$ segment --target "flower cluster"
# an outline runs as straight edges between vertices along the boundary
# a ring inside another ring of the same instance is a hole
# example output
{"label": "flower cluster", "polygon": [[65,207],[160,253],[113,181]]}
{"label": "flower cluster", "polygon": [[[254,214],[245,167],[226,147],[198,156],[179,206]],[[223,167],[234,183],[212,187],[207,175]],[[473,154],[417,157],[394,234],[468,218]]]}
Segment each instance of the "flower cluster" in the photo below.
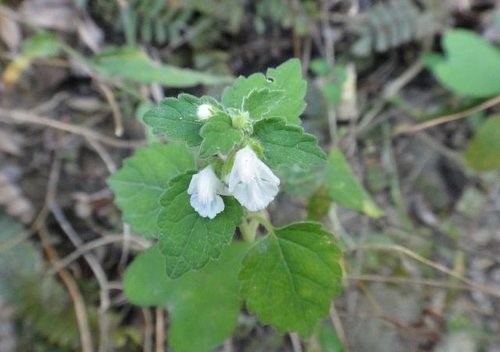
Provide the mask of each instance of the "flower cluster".
{"label": "flower cluster", "polygon": [[264,209],[275,197],[279,190],[280,180],[257,156],[250,146],[246,146],[236,152],[233,166],[227,178],[227,188],[217,177],[213,169],[210,165],[205,168],[193,176],[187,193],[191,195],[190,202],[192,207],[203,217],[208,217],[212,219],[219,213],[224,210],[224,204],[220,195],[232,195],[246,208],[250,211],[256,211]]}

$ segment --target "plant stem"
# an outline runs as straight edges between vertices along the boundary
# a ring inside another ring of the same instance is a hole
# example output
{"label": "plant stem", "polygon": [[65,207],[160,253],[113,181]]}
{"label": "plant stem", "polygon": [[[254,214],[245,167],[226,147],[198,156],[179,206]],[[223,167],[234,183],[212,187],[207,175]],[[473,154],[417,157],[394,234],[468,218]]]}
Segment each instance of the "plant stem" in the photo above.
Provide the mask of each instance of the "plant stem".
{"label": "plant stem", "polygon": [[266,229],[268,233],[270,233],[274,232],[274,226],[270,223],[271,222],[264,217],[264,216],[259,213],[249,213],[247,216],[248,219],[252,219],[255,220],[262,225]]}
{"label": "plant stem", "polygon": [[260,225],[264,226],[268,233],[274,232],[274,227],[265,216],[260,213],[248,213],[246,217],[242,222],[239,227],[241,233],[244,240],[251,243],[254,242],[257,234],[257,230]]}
{"label": "plant stem", "polygon": [[256,231],[251,231],[251,229],[248,223],[247,224],[247,219],[244,219],[240,225],[239,228],[243,238],[246,242],[250,242],[250,243],[254,242],[256,235]]}

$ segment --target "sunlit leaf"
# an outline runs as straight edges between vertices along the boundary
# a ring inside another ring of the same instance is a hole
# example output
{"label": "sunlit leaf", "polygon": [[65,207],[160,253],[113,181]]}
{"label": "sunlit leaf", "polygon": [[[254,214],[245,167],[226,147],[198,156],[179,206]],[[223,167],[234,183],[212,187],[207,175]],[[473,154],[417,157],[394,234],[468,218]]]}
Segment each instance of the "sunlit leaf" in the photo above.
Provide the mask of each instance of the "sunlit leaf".
{"label": "sunlit leaf", "polygon": [[304,110],[306,105],[304,99],[307,87],[307,83],[302,77],[302,70],[300,61],[296,59],[290,59],[276,68],[267,69],[266,76],[259,72],[248,77],[239,77],[232,86],[225,89],[222,98],[222,103],[227,107],[242,109],[245,100],[254,100],[249,96],[263,89],[269,89],[269,92],[283,91],[284,95],[279,104],[274,105],[267,110],[266,115],[270,117],[282,117],[292,124],[300,124],[299,116]]}
{"label": "sunlit leaf", "polygon": [[321,166],[325,164],[326,157],[324,153],[318,145],[317,140],[313,135],[304,132],[302,128],[294,125],[287,125],[285,120],[280,118],[270,118],[257,122],[254,126],[254,132],[253,137],[259,142],[262,147],[265,158],[264,162],[276,170],[285,169],[282,173],[284,177],[288,176],[293,177],[294,173],[306,170],[310,170],[315,167]]}
{"label": "sunlit leaf", "polygon": [[257,314],[262,322],[271,324],[281,331],[295,331],[304,336],[309,336],[320,318],[328,314],[331,299],[340,290],[341,269],[339,265],[340,250],[331,234],[323,230],[319,224],[313,223],[295,223],[271,233],[256,243],[244,258],[240,274],[241,288],[241,294],[246,300],[249,311]]}
{"label": "sunlit leaf", "polygon": [[231,242],[236,226],[240,224],[243,214],[241,206],[231,197],[224,197],[225,210],[212,219],[202,217],[194,210],[190,203],[190,197],[187,192],[192,175],[188,173],[175,178],[170,182],[168,190],[161,196],[160,203],[162,207],[158,217],[160,251],[166,256],[166,272],[172,278],[176,278],[191,270],[198,270],[204,267],[211,260],[218,259],[223,249]]}

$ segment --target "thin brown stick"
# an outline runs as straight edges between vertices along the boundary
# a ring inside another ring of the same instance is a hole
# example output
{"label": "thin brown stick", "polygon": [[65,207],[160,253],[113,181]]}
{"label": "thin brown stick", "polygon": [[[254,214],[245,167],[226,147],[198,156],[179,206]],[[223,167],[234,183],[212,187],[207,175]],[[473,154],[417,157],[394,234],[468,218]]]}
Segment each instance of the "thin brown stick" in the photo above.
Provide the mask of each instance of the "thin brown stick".
{"label": "thin brown stick", "polygon": [[372,245],[366,245],[358,246],[350,248],[345,251],[346,253],[351,252],[362,250],[376,250],[394,252],[398,252],[404,254],[409,257],[423,264],[448,275],[458,280],[476,290],[489,295],[500,298],[500,291],[493,288],[473,281],[463,277],[457,274],[443,265],[439,264],[427,259],[420,255],[402,246],[398,245],[378,245],[374,244]]}
{"label": "thin brown stick", "polygon": [[356,128],[358,133],[366,129],[370,124],[384,109],[388,101],[394,97],[410,82],[420,73],[423,68],[421,61],[417,61],[409,67],[399,76],[387,84],[382,94],[382,99],[375,104],[363,117]]}
{"label": "thin brown stick", "polygon": [[[75,281],[68,271],[61,269],[58,273],[63,283],[66,287],[73,302],[76,317],[80,334],[81,346],[83,352],[93,352],[93,346],[87,314],[83,297]],[[59,259],[58,255],[55,249],[51,244],[49,232],[44,222],[38,226],[37,230],[48,259],[51,264],[56,263]],[[56,157],[52,167],[49,178],[47,196],[46,194],[45,205],[51,204],[56,194],[54,194],[59,177],[60,163]]]}
{"label": "thin brown stick", "polygon": [[[74,308],[80,334],[81,346],[83,352],[93,352],[93,347],[88,318],[83,297],[76,283],[72,277],[67,271],[63,269],[58,272],[62,282],[66,287],[74,305]],[[52,264],[58,261],[58,256],[50,241],[50,235],[44,223],[43,225],[38,228],[38,233],[50,263]]]}
{"label": "thin brown stick", "polygon": [[[110,332],[110,320],[107,311],[110,305],[110,298],[108,288],[108,280],[105,271],[97,258],[91,253],[82,254],[91,269],[99,285],[100,296],[99,319],[98,323],[99,327],[99,344],[98,351],[105,352],[109,350],[110,344],[109,338]],[[83,244],[83,242],[76,231],[66,218],[62,210],[57,203],[54,201],[49,204],[52,213],[67,236],[75,247],[78,248]]]}
{"label": "thin brown stick", "polygon": [[[52,275],[63,268],[64,268],[70,264],[81,256],[90,251],[100,247],[105,246],[110,244],[123,242],[123,235],[106,235],[105,237],[94,240],[86,243],[80,246],[73,252],[60,260],[56,263],[54,263],[53,267],[48,273],[48,275]],[[137,244],[143,249],[147,248],[147,242],[141,238],[130,236],[132,237],[128,240]]]}
{"label": "thin brown stick", "polygon": [[111,156],[105,148],[99,142],[95,140],[90,138],[86,138],[87,141],[94,149],[104,163],[107,169],[110,174],[115,172],[117,168],[117,167]]}
{"label": "thin brown stick", "polygon": [[145,141],[126,141],[100,134],[84,127],[74,125],[49,118],[33,114],[26,111],[18,110],[9,110],[0,108],[0,118],[9,119],[19,123],[25,123],[39,125],[56,129],[68,132],[85,137],[89,139],[96,140],[102,143],[118,148],[132,148],[145,145]]}
{"label": "thin brown stick", "polygon": [[124,131],[121,112],[113,93],[111,89],[103,83],[97,79],[96,80],[97,84],[110,106],[112,111],[112,114],[115,126],[115,130],[114,132],[117,137],[121,137]]}
{"label": "thin brown stick", "polygon": [[297,333],[291,332],[293,333],[289,333],[290,340],[292,345],[292,351],[295,352],[303,352],[303,351],[299,335]]}
{"label": "thin brown stick", "polygon": [[362,274],[360,275],[348,275],[346,278],[347,280],[356,281],[378,282],[381,283],[404,284],[412,284],[440,288],[453,290],[474,291],[476,290],[476,288],[463,284],[456,284],[452,283],[433,280],[423,279],[418,279],[402,277],[392,277],[376,275]]}
{"label": "thin brown stick", "polygon": [[143,314],[144,320],[144,333],[143,348],[143,352],[152,352],[153,350],[152,342],[152,338],[154,330],[153,323],[153,318],[151,312],[148,308],[142,308],[141,310]]}
{"label": "thin brown stick", "polygon": [[393,134],[395,136],[408,133],[413,133],[436,126],[442,124],[462,119],[470,115],[484,110],[492,107],[496,105],[500,104],[500,96],[496,96],[472,108],[463,111],[448,115],[443,116],[411,126],[402,126],[396,129]]}
{"label": "thin brown stick", "polygon": [[155,307],[156,324],[155,328],[156,332],[156,339],[155,352],[165,352],[164,345],[165,347],[165,313],[163,308],[161,307]]}

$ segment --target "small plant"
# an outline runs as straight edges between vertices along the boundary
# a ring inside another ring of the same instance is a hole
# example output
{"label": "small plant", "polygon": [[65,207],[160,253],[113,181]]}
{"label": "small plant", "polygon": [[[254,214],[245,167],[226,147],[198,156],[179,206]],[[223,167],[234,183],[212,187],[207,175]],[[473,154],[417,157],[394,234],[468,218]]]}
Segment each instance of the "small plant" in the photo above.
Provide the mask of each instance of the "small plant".
{"label": "small plant", "polygon": [[[275,69],[269,69],[266,76],[259,73],[237,79],[232,86],[225,89],[220,102],[209,96],[197,97],[183,93],[176,98],[167,98],[145,115],[144,121],[155,134],[165,135],[170,142],[141,148],[109,180],[124,219],[139,234],[157,240],[156,245],[137,257],[128,269],[125,279],[125,291],[130,300],[136,304],[166,306],[170,309],[171,319],[169,340],[176,351],[212,350],[233,332],[240,309],[240,299],[244,300],[249,311],[257,314],[262,322],[273,325],[280,331],[295,331],[304,336],[310,335],[321,317],[327,316],[331,300],[340,290],[341,270],[339,263],[341,253],[333,235],[316,222],[296,222],[277,229],[268,220],[266,209],[284,187],[296,184],[307,174],[317,172],[320,180],[328,159],[314,138],[300,127],[300,115],[305,107],[306,82],[301,78],[301,63],[293,58]],[[260,228],[265,228],[265,236],[257,237]]]}

